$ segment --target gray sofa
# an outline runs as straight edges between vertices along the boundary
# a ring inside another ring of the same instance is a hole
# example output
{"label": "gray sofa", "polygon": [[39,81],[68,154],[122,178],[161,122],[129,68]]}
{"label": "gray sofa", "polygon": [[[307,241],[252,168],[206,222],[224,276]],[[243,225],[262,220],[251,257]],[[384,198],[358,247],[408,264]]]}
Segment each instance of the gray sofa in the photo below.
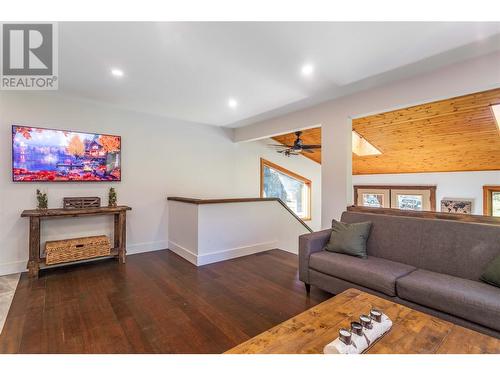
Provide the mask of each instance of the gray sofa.
{"label": "gray sofa", "polygon": [[466,327],[500,338],[500,288],[478,281],[490,261],[500,254],[500,226],[447,220],[420,218],[348,211],[342,214],[341,221],[348,223],[371,221],[372,226],[367,245],[368,258],[364,259],[322,250],[330,238],[331,229],[299,236],[299,277],[306,285],[307,291],[313,285],[336,295],[349,288],[357,288]]}

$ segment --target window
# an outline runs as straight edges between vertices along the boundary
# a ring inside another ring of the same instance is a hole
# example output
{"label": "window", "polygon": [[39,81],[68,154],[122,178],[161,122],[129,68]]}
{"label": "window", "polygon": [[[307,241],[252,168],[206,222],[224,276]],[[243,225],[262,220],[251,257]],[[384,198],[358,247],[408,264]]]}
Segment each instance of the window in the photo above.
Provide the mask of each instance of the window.
{"label": "window", "polygon": [[261,158],[261,197],[266,198],[274,197],[279,198],[300,218],[304,220],[311,220],[311,181],[299,175],[280,166]]}
{"label": "window", "polygon": [[483,186],[483,214],[489,216],[500,217],[500,186]]}
{"label": "window", "polygon": [[493,192],[492,195],[492,216],[500,217],[500,192]]}

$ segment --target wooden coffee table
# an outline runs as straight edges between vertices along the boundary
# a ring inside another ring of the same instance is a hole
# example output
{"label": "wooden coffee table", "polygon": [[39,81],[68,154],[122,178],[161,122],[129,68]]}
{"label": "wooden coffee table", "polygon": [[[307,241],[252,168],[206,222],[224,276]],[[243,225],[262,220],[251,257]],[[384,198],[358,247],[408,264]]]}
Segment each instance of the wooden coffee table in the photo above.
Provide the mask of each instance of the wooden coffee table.
{"label": "wooden coffee table", "polygon": [[393,320],[393,328],[369,349],[367,353],[397,353],[401,354],[416,353],[465,353],[500,353],[500,340],[456,325],[398,304],[355,289],[350,289],[243,343],[226,352],[230,354],[275,353],[291,354],[302,353],[323,353],[324,346],[336,338],[341,327],[349,327],[349,323],[353,320],[358,320],[360,314],[369,312],[371,308],[380,308]]}

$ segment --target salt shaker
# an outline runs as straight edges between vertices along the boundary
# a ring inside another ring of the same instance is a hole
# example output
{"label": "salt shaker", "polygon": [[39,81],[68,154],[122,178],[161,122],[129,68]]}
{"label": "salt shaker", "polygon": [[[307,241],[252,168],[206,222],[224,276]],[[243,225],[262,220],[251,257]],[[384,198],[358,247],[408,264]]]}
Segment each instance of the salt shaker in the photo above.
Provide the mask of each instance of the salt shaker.
{"label": "salt shaker", "polygon": [[371,319],[379,323],[382,321],[382,312],[380,310],[376,309],[371,309],[370,314]]}
{"label": "salt shaker", "polygon": [[371,329],[373,328],[372,321],[371,317],[367,315],[364,314],[360,316],[360,322],[363,327],[367,329]]}
{"label": "salt shaker", "polygon": [[351,345],[352,336],[350,332],[348,330],[341,328],[339,331],[339,340],[346,345]]}
{"label": "salt shaker", "polygon": [[361,324],[358,322],[353,321],[353,322],[350,323],[351,327],[351,333],[353,333],[357,335],[357,336],[361,336],[363,335],[362,328],[363,328]]}

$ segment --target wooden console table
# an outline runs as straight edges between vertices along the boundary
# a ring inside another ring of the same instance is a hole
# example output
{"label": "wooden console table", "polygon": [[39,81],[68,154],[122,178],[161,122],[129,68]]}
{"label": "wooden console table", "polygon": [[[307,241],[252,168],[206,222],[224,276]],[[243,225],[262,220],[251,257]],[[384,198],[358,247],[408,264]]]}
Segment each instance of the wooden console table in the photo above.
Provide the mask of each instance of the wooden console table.
{"label": "wooden console table", "polygon": [[[57,209],[35,210],[26,210],[22,212],[21,217],[29,217],[30,221],[29,236],[29,260],[27,266],[30,277],[37,277],[40,269],[52,267],[45,264],[45,259],[40,256],[40,243],[41,223],[42,219],[80,217],[89,216],[114,215],[114,239],[110,257],[117,257],[121,263],[125,263],[126,259],[126,212],[132,208],[124,205],[116,207],[99,207],[79,209]],[[60,266],[70,264],[75,262],[63,263],[54,266]]]}

